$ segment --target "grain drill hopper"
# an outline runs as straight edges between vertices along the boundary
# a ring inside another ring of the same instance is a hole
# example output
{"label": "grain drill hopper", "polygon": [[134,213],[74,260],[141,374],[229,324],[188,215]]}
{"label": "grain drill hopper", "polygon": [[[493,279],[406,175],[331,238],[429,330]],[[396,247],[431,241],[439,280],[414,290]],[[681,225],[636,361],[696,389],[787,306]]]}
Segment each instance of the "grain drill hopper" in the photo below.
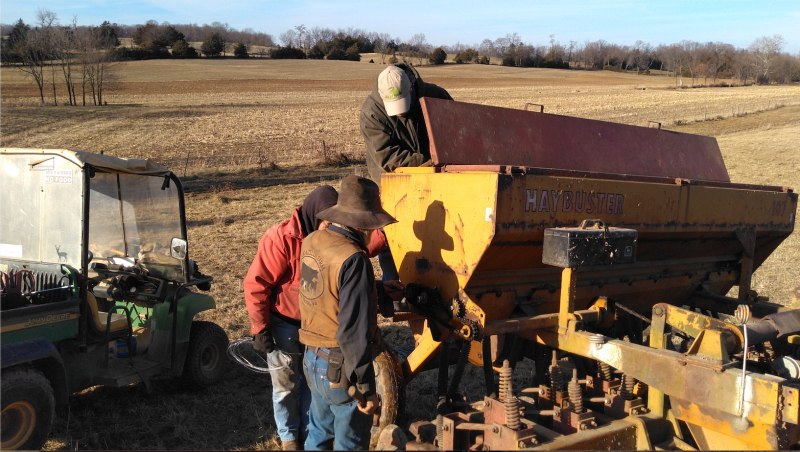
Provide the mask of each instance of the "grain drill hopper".
{"label": "grain drill hopper", "polygon": [[[423,370],[440,366],[439,413],[435,426],[416,421],[409,430],[419,438],[406,448],[483,448],[487,450],[529,448],[556,449],[775,449],[786,448],[800,441],[800,367],[796,360],[800,337],[800,296],[774,304],[750,289],[751,275],[793,230],[798,197],[790,188],[731,183],[715,138],[542,113],[423,98],[422,103],[431,142],[432,168],[401,168],[382,177],[383,207],[401,221],[385,228],[402,282],[406,282],[409,309],[394,314],[394,321],[408,321],[417,344],[402,366],[406,383]],[[485,369],[486,398],[467,404],[456,392],[466,360]],[[537,368],[530,388],[511,388],[512,367],[524,357],[533,358]],[[460,360],[447,389],[447,365]],[[619,247],[615,237],[628,233],[628,241]],[[437,430],[437,438],[423,434],[426,429]],[[738,299],[726,296],[738,285]]]}

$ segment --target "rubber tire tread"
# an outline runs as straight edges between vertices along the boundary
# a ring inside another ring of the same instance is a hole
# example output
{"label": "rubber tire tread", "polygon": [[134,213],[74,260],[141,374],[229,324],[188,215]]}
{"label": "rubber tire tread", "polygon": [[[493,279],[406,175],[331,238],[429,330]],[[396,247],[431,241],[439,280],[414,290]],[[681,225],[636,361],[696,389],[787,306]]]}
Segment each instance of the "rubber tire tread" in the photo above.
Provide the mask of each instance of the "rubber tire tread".
{"label": "rubber tire tread", "polygon": [[[183,373],[183,380],[189,386],[195,389],[202,389],[218,383],[224,376],[227,358],[228,337],[224,330],[218,325],[212,322],[200,321],[192,321],[189,345],[184,364]],[[219,364],[210,375],[205,374],[202,369],[202,352],[206,345],[215,342],[219,349]]]}
{"label": "rubber tire tread", "polygon": [[383,429],[390,424],[398,424],[405,415],[405,409],[406,395],[402,368],[396,354],[388,344],[384,344],[385,350],[375,357],[373,364],[376,375],[376,391],[381,398],[381,413],[378,426],[371,428],[370,449],[374,449]]}
{"label": "rubber tire tread", "polygon": [[47,440],[51,431],[55,417],[55,401],[54,392],[48,379],[40,371],[27,367],[2,370],[2,388],[0,398],[2,402],[2,410],[13,402],[25,400],[32,404],[36,412],[37,421],[32,434],[28,440],[22,445],[21,450],[40,450]]}

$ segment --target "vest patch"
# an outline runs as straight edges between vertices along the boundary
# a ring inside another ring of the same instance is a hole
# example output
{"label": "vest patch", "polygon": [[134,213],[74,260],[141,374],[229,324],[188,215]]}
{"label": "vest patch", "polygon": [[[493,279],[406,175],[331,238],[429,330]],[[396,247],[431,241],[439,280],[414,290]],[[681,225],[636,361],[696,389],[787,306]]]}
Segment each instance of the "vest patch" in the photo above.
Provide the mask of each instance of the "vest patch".
{"label": "vest patch", "polygon": [[320,263],[316,256],[312,253],[308,253],[301,258],[300,293],[304,296],[299,299],[315,307],[317,303],[313,301],[322,295],[324,287],[323,276]]}

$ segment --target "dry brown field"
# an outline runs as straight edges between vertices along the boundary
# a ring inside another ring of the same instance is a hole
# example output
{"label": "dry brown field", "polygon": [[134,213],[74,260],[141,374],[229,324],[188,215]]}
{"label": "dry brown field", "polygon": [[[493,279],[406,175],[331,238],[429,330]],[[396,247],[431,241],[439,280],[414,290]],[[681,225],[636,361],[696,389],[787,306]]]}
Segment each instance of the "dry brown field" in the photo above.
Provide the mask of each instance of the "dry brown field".
{"label": "dry brown field", "polygon": [[[351,62],[246,60],[147,61],[119,64],[104,107],[41,106],[33,83],[12,67],[0,68],[0,146],[78,149],[127,157],[154,158],[185,178],[191,254],[205,272],[216,277],[212,292],[219,309],[203,316],[222,325],[232,340],[249,335],[249,324],[242,293],[242,283],[263,231],[286,218],[316,185],[327,182],[337,187],[343,175],[365,172],[363,144],[358,128],[358,111],[383,65]],[[446,88],[456,100],[517,108],[528,102],[543,104],[546,112],[641,125],[648,120],[661,121],[664,128],[717,137],[733,182],[800,187],[800,86],[674,89],[674,78],[599,72],[528,69],[454,64],[419,68],[423,78]],[[71,396],[71,411],[62,411],[46,449],[273,449],[279,447],[273,422],[269,378],[231,365],[222,384],[201,392],[190,392],[169,381],[160,382],[151,396],[139,384],[119,389],[98,387]],[[800,285],[800,233],[794,233],[754,275],[754,288],[778,302],[788,302],[790,289]],[[435,370],[413,381],[408,388],[410,420],[434,415]],[[482,374],[473,368],[463,378],[464,393],[482,393]],[[384,334],[390,342],[407,344],[408,337],[399,326],[384,324]],[[346,155],[343,166],[323,165],[322,141],[329,153]],[[531,376],[523,369],[515,375],[516,387]]]}

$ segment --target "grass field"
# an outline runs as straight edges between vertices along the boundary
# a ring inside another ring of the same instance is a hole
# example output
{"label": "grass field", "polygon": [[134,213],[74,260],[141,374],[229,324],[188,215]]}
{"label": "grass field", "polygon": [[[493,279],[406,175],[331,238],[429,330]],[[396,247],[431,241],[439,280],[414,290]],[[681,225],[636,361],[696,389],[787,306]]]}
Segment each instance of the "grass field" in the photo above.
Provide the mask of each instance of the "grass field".
{"label": "grass field", "polygon": [[[186,168],[187,210],[191,256],[200,262],[202,270],[216,277],[212,291],[219,308],[203,316],[222,325],[232,340],[250,334],[241,284],[264,230],[284,219],[320,181],[337,186],[344,174],[365,173],[363,143],[358,128],[358,111],[382,65],[321,61],[147,61],[120,64],[105,107],[40,106],[36,87],[13,68],[0,68],[0,144],[4,147],[71,148],[129,157],[154,158],[182,176]],[[800,189],[800,86],[737,87],[675,90],[674,79],[604,72],[567,71],[470,65],[419,68],[423,78],[446,88],[459,101],[520,108],[527,102],[544,104],[547,112],[642,125],[647,120],[661,121],[664,128],[717,137],[733,182],[791,186]],[[189,392],[170,382],[160,382],[150,397],[139,384],[120,389],[96,387],[72,396],[71,412],[61,413],[47,449],[278,449],[272,414],[269,378],[231,366],[223,383],[204,392]],[[787,302],[791,289],[800,285],[800,234],[794,233],[754,275],[754,288],[780,302]],[[413,381],[409,388],[409,418],[430,417],[434,408],[435,371]],[[328,152],[344,154],[348,160],[343,166],[321,166],[323,140]],[[466,393],[482,391],[482,376],[471,369],[463,378]],[[409,339],[395,326],[385,326],[384,333],[395,341]]]}

